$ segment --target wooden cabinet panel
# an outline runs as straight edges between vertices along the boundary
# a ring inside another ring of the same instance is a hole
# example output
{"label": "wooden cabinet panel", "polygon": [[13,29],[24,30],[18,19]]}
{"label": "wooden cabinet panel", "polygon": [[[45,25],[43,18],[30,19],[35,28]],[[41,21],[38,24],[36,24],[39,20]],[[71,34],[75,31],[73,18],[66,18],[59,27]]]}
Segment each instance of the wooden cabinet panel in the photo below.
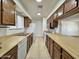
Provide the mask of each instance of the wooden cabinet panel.
{"label": "wooden cabinet panel", "polygon": [[0,25],[1,23],[1,10],[0,12]]}
{"label": "wooden cabinet panel", "polygon": [[64,4],[62,5],[61,6],[58,10],[58,14],[57,18],[62,15],[64,14]]}
{"label": "wooden cabinet panel", "polygon": [[64,10],[65,13],[73,9],[78,6],[77,4],[78,0],[66,0],[65,5],[65,12]]}
{"label": "wooden cabinet panel", "polygon": [[46,42],[45,42],[47,49],[48,47],[48,36],[46,34]]}
{"label": "wooden cabinet panel", "polygon": [[15,21],[15,14],[11,12],[15,12],[13,11],[9,11],[9,12],[7,11],[3,11],[3,20],[2,18],[3,24],[7,24],[5,25],[9,24],[14,25]]}
{"label": "wooden cabinet panel", "polygon": [[53,20],[53,24],[51,25],[55,28],[58,27],[58,20]]}
{"label": "wooden cabinet panel", "polygon": [[28,36],[27,39],[27,50],[26,50],[28,54],[28,52],[33,42],[33,34],[32,34]]}
{"label": "wooden cabinet panel", "polygon": [[17,59],[17,46],[16,46],[8,52],[3,56],[2,55],[1,59]]}
{"label": "wooden cabinet panel", "polygon": [[4,0],[3,3],[3,10],[11,10],[15,9],[15,2],[14,4],[13,0]]}
{"label": "wooden cabinet panel", "polygon": [[2,1],[0,0],[0,25],[1,23],[1,7],[2,9],[1,5]]}
{"label": "wooden cabinet panel", "polygon": [[62,56],[61,51],[61,47],[59,45],[54,42],[54,59],[61,59],[61,54]]}
{"label": "wooden cabinet panel", "polygon": [[0,0],[0,24],[3,25],[15,25],[15,11],[16,5],[13,0]]}
{"label": "wooden cabinet panel", "polygon": [[47,36],[46,37],[46,45],[49,53],[51,57],[51,59],[53,59],[53,55],[54,57],[53,53],[54,53],[53,46],[54,48],[53,40]]}
{"label": "wooden cabinet panel", "polygon": [[54,49],[54,59],[61,59],[61,53],[55,46]]}
{"label": "wooden cabinet panel", "polygon": [[54,43],[52,39],[50,39],[50,53],[51,59],[55,58],[54,57],[54,54],[53,56],[54,52]]}
{"label": "wooden cabinet panel", "polygon": [[25,28],[29,27],[30,23],[31,23],[31,21],[28,17],[24,17],[24,26]]}
{"label": "wooden cabinet panel", "polygon": [[62,53],[62,59],[75,59],[73,57],[63,50]]}

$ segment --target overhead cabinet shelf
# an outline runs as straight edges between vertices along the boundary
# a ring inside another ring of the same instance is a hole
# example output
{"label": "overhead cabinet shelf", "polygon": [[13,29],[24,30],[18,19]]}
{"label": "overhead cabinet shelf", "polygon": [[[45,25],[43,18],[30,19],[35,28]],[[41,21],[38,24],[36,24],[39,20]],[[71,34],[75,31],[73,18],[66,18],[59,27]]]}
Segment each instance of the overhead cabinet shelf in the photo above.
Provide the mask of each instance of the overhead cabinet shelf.
{"label": "overhead cabinet shelf", "polygon": [[58,18],[60,19],[68,17],[73,15],[77,13],[79,13],[79,0],[66,0],[64,4],[62,5],[65,6],[61,8],[63,8],[63,14],[59,17]]}
{"label": "overhead cabinet shelf", "polygon": [[57,11],[51,16],[50,17],[47,22],[47,24],[53,24],[56,26],[52,26],[50,25],[49,28],[53,28],[53,29],[57,27],[58,23],[57,21],[55,24],[54,20],[59,21],[57,20],[62,19],[73,15],[77,13],[79,13],[79,0],[67,0],[57,9],[59,10],[55,10]]}
{"label": "overhead cabinet shelf", "polygon": [[13,0],[1,0],[0,3],[0,24],[3,25],[15,25],[15,11],[16,5]]}

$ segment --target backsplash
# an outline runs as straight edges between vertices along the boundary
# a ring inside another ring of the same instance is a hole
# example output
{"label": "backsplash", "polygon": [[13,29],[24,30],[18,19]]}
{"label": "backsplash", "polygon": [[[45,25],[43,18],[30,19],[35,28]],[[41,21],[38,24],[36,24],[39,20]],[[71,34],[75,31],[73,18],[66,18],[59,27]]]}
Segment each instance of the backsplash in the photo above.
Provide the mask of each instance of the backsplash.
{"label": "backsplash", "polygon": [[77,36],[79,36],[79,13],[77,14],[76,14],[70,17],[68,17],[62,20],[60,20],[58,28],[57,27],[58,32],[56,32],[64,35]]}
{"label": "backsplash", "polygon": [[0,36],[5,36],[6,34],[6,28],[0,28]]}
{"label": "backsplash", "polygon": [[17,28],[9,29],[8,27],[6,34],[7,35],[9,35],[17,33],[24,32],[24,28]]}

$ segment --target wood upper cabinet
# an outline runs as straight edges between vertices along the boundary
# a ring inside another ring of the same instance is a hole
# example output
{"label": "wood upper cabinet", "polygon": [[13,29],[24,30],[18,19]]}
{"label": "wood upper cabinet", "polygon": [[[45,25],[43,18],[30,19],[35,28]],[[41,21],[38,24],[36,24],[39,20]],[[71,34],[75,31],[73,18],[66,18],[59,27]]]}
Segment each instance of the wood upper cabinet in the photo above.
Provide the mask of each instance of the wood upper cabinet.
{"label": "wood upper cabinet", "polygon": [[0,25],[1,23],[1,0],[0,1]]}
{"label": "wood upper cabinet", "polygon": [[62,54],[62,59],[74,59],[72,56],[65,51],[63,49]]}
{"label": "wood upper cabinet", "polygon": [[11,10],[15,9],[15,2],[14,4],[13,0],[3,0],[3,10]]}
{"label": "wood upper cabinet", "polygon": [[1,24],[1,10],[0,12],[0,26]]}
{"label": "wood upper cabinet", "polygon": [[28,18],[30,17],[24,17],[24,26],[25,28],[29,27],[29,26],[31,22],[32,21]]}
{"label": "wood upper cabinet", "polygon": [[[15,16],[14,13],[12,13],[12,11],[9,11],[9,12],[8,11],[3,11],[3,18],[2,18],[2,24],[6,24],[6,25],[15,25]],[[13,11],[14,12],[14,11]]]}
{"label": "wood upper cabinet", "polygon": [[0,13],[1,11],[0,23],[3,25],[15,25],[15,11],[16,5],[13,0],[1,0],[0,4],[1,2],[1,6],[0,10],[1,8]]}
{"label": "wood upper cabinet", "polygon": [[53,19],[56,19],[58,15],[57,12],[57,10],[53,15]]}
{"label": "wood upper cabinet", "polygon": [[51,25],[55,28],[58,27],[58,20],[53,20],[53,25]]}
{"label": "wood upper cabinet", "polygon": [[8,52],[3,56],[0,58],[1,59],[17,59],[17,46],[16,46]]}
{"label": "wood upper cabinet", "polygon": [[65,2],[65,6],[64,11],[65,13],[70,11],[75,8],[78,7],[78,0],[66,0]]}
{"label": "wood upper cabinet", "polygon": [[57,15],[58,13],[57,17],[58,17],[64,14],[64,5],[65,4],[61,5],[59,9],[57,11]]}

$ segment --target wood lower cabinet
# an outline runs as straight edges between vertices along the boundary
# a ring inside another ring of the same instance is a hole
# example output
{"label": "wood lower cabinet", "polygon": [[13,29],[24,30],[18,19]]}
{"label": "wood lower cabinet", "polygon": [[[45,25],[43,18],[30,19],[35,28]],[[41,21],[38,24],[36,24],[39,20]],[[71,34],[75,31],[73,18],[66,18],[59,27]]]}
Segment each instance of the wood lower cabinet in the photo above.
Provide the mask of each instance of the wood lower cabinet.
{"label": "wood lower cabinet", "polygon": [[53,38],[52,40],[49,36],[46,35],[46,45],[49,53],[51,57],[51,59],[76,59],[74,58],[67,52],[54,41],[53,42]]}
{"label": "wood lower cabinet", "polygon": [[61,47],[59,45],[54,42],[54,59],[61,59]]}
{"label": "wood lower cabinet", "polygon": [[27,50],[26,50],[28,54],[28,52],[33,42],[33,34],[32,34],[28,36],[27,39]]}
{"label": "wood lower cabinet", "polygon": [[53,55],[54,51],[53,52],[54,47],[53,49],[54,43],[53,45],[53,40],[51,40],[51,37],[50,39],[47,35],[46,38],[47,38],[46,41],[46,45],[51,58],[52,59],[53,59]]}
{"label": "wood lower cabinet", "polygon": [[66,52],[67,51],[62,50],[62,59],[74,59],[71,55]]}
{"label": "wood lower cabinet", "polygon": [[17,59],[17,47],[19,46],[16,46],[13,48],[8,52],[0,58],[1,59]]}
{"label": "wood lower cabinet", "polygon": [[54,44],[53,40],[50,39],[50,50],[49,48],[50,52],[51,59],[55,58],[54,57],[54,54],[53,56],[54,52]]}

